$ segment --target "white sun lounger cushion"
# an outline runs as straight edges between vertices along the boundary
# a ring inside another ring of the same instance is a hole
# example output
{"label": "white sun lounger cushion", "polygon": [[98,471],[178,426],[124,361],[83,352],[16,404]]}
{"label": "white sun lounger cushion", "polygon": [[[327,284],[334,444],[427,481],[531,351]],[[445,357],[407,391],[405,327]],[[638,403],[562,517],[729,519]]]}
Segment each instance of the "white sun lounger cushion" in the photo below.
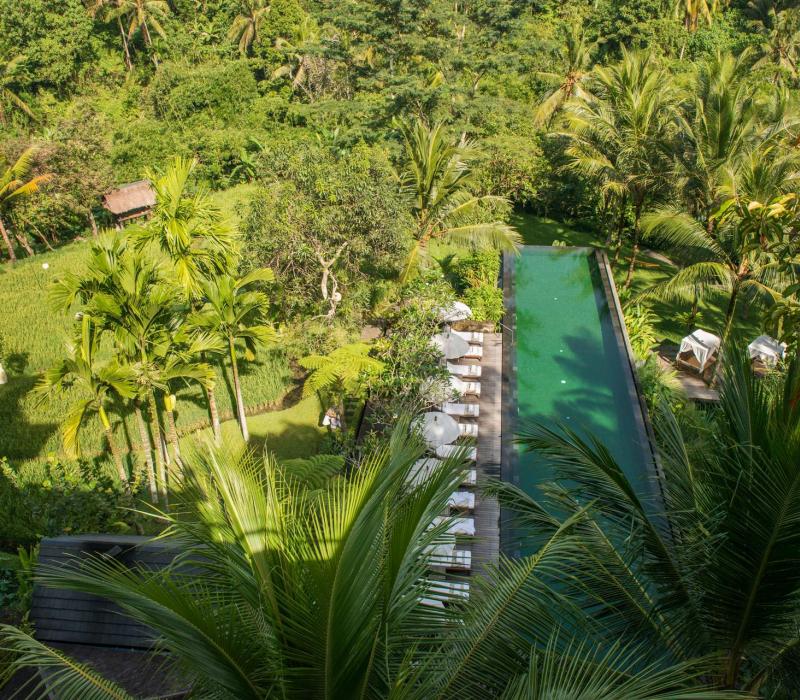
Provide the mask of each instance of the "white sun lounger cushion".
{"label": "white sun lounger cushion", "polygon": [[477,417],[479,416],[479,405],[472,403],[473,404],[447,402],[441,405],[442,412],[452,416]]}
{"label": "white sun lounger cushion", "polygon": [[437,553],[431,558],[431,564],[432,568],[447,569],[471,570],[471,552],[467,550],[457,550],[453,549],[447,552]]}
{"label": "white sun lounger cushion", "polygon": [[450,495],[447,503],[449,507],[464,510],[474,510],[475,506],[475,497],[474,493],[462,491],[457,491]]}
{"label": "white sun lounger cushion", "polygon": [[484,341],[484,333],[480,332],[468,331],[461,331],[451,330],[451,333],[460,337],[472,344],[482,345]]}
{"label": "white sun lounger cushion", "polygon": [[419,599],[420,604],[428,607],[439,608],[444,608],[444,604],[442,600],[430,598],[423,597]]}
{"label": "white sun lounger cushion", "polygon": [[478,428],[477,424],[471,423],[461,423],[460,421],[459,426],[460,436],[478,437]]}
{"label": "white sun lounger cushion", "polygon": [[438,516],[433,521],[432,526],[437,526],[447,521],[448,524],[446,532],[451,535],[468,536],[475,536],[475,528],[474,519],[470,517],[460,517]]}
{"label": "white sun lounger cushion", "polygon": [[458,597],[469,598],[469,582],[443,581],[431,582],[430,595],[433,598],[441,597],[446,598]]}
{"label": "white sun lounger cushion", "polygon": [[452,374],[460,377],[479,378],[481,375],[481,365],[464,365],[447,362],[447,371]]}
{"label": "white sun lounger cushion", "polygon": [[463,446],[449,444],[438,446],[435,451],[438,458],[446,459],[458,453],[464,456],[465,459],[472,461],[476,461],[477,455],[477,447],[472,447],[466,448]]}
{"label": "white sun lounger cushion", "polygon": [[468,350],[463,357],[469,358],[473,358],[478,359],[482,358],[483,350],[482,346],[478,345],[470,345]]}

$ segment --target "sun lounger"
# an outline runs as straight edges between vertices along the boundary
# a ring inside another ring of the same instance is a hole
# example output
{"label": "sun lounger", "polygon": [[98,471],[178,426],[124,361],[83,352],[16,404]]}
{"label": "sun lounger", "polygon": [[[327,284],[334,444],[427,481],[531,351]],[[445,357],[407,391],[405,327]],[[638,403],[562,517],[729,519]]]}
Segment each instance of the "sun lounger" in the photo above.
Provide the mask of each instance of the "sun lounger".
{"label": "sun lounger", "polygon": [[469,598],[469,582],[441,581],[433,581],[430,587],[430,597],[435,598],[441,597],[445,599],[456,597]]}
{"label": "sun lounger", "polygon": [[445,459],[457,453],[463,455],[465,459],[472,461],[476,461],[477,455],[477,449],[474,447],[465,448],[464,446],[454,445],[451,444],[438,446],[435,451],[438,458]]}
{"label": "sun lounger", "polygon": [[431,558],[431,567],[438,569],[448,569],[471,570],[471,551],[465,550],[456,550],[454,547],[449,550],[435,553]]}
{"label": "sun lounger", "polygon": [[447,368],[448,372],[458,377],[479,378],[481,375],[481,365],[464,365],[447,362]]}
{"label": "sun lounger", "polygon": [[482,359],[483,350],[482,346],[478,345],[470,345],[468,350],[464,356],[465,358],[474,359]]}
{"label": "sun lounger", "polygon": [[[441,459],[430,458],[418,460],[411,468],[407,482],[414,486],[420,486],[432,475],[434,470],[439,467],[442,463]],[[462,485],[473,486],[477,483],[477,472],[474,468],[466,472],[462,481]]]}
{"label": "sun lounger", "polygon": [[472,344],[482,345],[484,341],[484,333],[480,332],[466,331],[461,331],[451,330],[451,333],[460,337]]}
{"label": "sun lounger", "polygon": [[473,381],[465,381],[456,377],[451,377],[450,385],[452,390],[461,396],[468,395],[480,396],[481,386],[479,382]]}
{"label": "sun lounger", "polygon": [[439,608],[444,608],[444,604],[442,600],[424,597],[419,599],[420,604],[428,607]]}
{"label": "sun lounger", "polygon": [[457,491],[450,495],[447,503],[449,507],[460,510],[474,510],[475,506],[475,497],[474,493],[463,491]]}
{"label": "sun lounger", "polygon": [[475,536],[475,528],[474,519],[470,517],[461,517],[437,516],[433,521],[432,526],[437,526],[447,522],[448,526],[446,532],[451,535],[470,536]]}
{"label": "sun lounger", "polygon": [[454,403],[448,402],[441,405],[441,411],[451,416],[470,417],[479,417],[479,405],[474,403],[469,404],[463,403]]}
{"label": "sun lounger", "polygon": [[474,423],[464,423],[460,422],[458,423],[460,434],[460,436],[464,436],[473,437],[477,438],[478,434],[478,425]]}

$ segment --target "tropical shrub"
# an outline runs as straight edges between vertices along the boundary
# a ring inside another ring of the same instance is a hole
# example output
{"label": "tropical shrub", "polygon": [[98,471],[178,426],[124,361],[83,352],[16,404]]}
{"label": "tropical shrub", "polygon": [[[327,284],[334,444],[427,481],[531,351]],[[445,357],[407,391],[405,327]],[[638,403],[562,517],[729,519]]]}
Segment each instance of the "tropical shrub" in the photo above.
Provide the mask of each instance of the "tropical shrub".
{"label": "tropical shrub", "polygon": [[488,285],[482,284],[477,286],[471,287],[463,294],[463,301],[471,308],[474,320],[497,323],[502,319],[504,313],[503,294],[503,290],[494,285]]}

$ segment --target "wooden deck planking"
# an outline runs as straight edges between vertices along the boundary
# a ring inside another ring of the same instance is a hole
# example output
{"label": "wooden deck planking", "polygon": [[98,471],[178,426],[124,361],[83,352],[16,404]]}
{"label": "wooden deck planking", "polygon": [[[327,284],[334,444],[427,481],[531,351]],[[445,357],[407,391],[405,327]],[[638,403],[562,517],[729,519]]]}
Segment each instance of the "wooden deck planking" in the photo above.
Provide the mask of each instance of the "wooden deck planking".
{"label": "wooden deck planking", "polygon": [[695,401],[714,402],[719,401],[720,397],[718,391],[709,387],[701,377],[684,370],[679,369],[675,367],[674,362],[678,348],[666,347],[658,350],[658,361],[662,368],[671,370],[677,372],[677,378],[688,398]]}
{"label": "wooden deck planking", "polygon": [[[502,430],[501,426],[502,404],[502,334],[486,333],[484,337],[482,365],[479,430],[477,441],[477,472],[479,483],[490,477],[501,478]],[[500,510],[496,499],[482,496],[479,490],[476,496],[475,520],[476,538],[472,548],[473,571],[480,573],[485,564],[496,563],[499,557],[500,540],[499,531]]]}

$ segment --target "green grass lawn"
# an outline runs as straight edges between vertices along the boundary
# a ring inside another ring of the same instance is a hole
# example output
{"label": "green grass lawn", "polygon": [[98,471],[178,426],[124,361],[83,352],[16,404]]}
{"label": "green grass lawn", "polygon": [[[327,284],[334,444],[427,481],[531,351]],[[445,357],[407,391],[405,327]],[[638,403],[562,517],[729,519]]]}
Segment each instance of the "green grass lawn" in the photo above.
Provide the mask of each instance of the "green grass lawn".
{"label": "green grass lawn", "polygon": [[[313,396],[302,400],[293,406],[284,410],[268,412],[256,416],[248,417],[248,425],[251,435],[251,445],[258,451],[265,449],[271,452],[280,459],[287,459],[313,456],[318,452],[320,444],[326,433],[326,429],[320,426],[322,409],[317,398]],[[243,442],[237,420],[230,420],[222,423],[222,433],[225,444],[242,446]],[[182,441],[182,446],[186,447],[202,445],[211,438],[211,430],[207,429],[186,437]]]}
{"label": "green grass lawn", "polygon": [[[65,340],[73,325],[73,314],[53,311],[47,303],[47,287],[51,281],[66,272],[80,273],[84,269],[88,246],[88,242],[77,242],[18,261],[15,265],[0,264],[0,330],[5,342],[5,366],[10,382],[0,387],[0,456],[6,456],[14,463],[39,459],[49,454],[61,454],[59,425],[75,396],[71,394],[54,397],[38,405],[31,391],[42,372],[62,358]],[[284,353],[279,350],[270,352],[261,352],[255,362],[242,364],[242,381],[247,406],[259,406],[279,400],[292,386],[291,374]],[[185,430],[207,421],[207,411],[200,387],[188,385],[176,388],[178,397],[178,428]],[[256,186],[246,184],[211,194],[214,200],[232,220],[236,220]],[[138,445],[138,434],[128,408],[119,407],[111,413],[119,445],[128,450]],[[101,454],[106,448],[98,423],[90,423],[81,435],[81,446],[86,457]],[[231,372],[223,373],[220,366],[217,396],[220,412],[233,417],[233,394],[229,379]]]}

